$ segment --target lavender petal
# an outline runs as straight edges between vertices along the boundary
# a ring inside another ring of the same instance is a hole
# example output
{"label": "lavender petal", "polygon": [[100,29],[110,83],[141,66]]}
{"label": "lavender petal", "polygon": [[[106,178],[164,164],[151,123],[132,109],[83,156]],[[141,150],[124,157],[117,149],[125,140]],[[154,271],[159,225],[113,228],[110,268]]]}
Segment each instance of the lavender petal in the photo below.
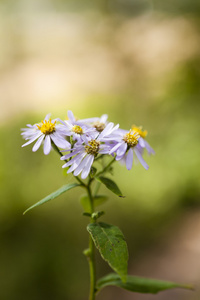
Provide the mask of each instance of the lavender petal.
{"label": "lavender petal", "polygon": [[89,157],[88,161],[83,170],[81,174],[81,178],[84,179],[87,177],[90,171],[92,164],[94,160],[94,156],[92,155],[88,155]]}
{"label": "lavender petal", "polygon": [[80,174],[85,166],[86,166],[88,162],[90,157],[89,156],[88,154],[81,162],[77,168],[76,168],[74,172],[74,176],[76,176]]}
{"label": "lavender petal", "polygon": [[155,152],[151,146],[149,145],[147,141],[145,141],[145,146],[149,154],[155,154]]}
{"label": "lavender petal", "polygon": [[107,114],[103,114],[100,118],[99,122],[102,123],[106,123],[107,119],[108,119],[108,115]]}
{"label": "lavender petal", "polygon": [[99,136],[99,138],[103,138],[104,136],[109,134],[112,129],[114,125],[114,123],[110,122],[101,133]]}
{"label": "lavender petal", "polygon": [[73,164],[70,168],[67,173],[73,172],[79,165],[80,164],[82,159],[86,156],[86,154],[88,153],[85,152],[81,153],[79,157],[77,156],[76,155],[76,159]]}
{"label": "lavender petal", "polygon": [[44,120],[49,120],[49,119],[51,115],[51,113],[49,113],[45,116]]}
{"label": "lavender petal", "polygon": [[68,110],[68,114],[67,112],[69,120],[70,120],[73,124],[76,120],[72,111]]}
{"label": "lavender petal", "polygon": [[118,143],[110,150],[109,154],[111,154],[115,152],[124,142],[125,141],[122,141]]}
{"label": "lavender petal", "polygon": [[130,148],[127,154],[126,159],[126,166],[128,170],[131,170],[133,162],[133,150],[134,149]]}
{"label": "lavender petal", "polygon": [[118,149],[117,152],[117,156],[123,156],[125,153],[127,149],[127,143],[124,142]]}
{"label": "lavender petal", "polygon": [[22,145],[22,147],[24,147],[32,143],[33,142],[43,134],[42,132],[37,132],[39,133],[35,134],[35,136],[29,140],[29,141]]}
{"label": "lavender petal", "polygon": [[139,140],[139,144],[143,149],[145,147],[145,143],[144,139],[140,137]]}
{"label": "lavender petal", "polygon": [[50,153],[51,149],[51,140],[49,135],[46,135],[44,142],[44,146],[43,150],[45,155],[48,155]]}
{"label": "lavender petal", "polygon": [[41,145],[42,142],[45,136],[43,135],[41,136],[40,137],[35,144],[32,149],[33,152],[37,151]]}
{"label": "lavender petal", "polygon": [[139,150],[138,150],[135,146],[134,151],[138,159],[142,165],[147,171],[149,167],[143,158]]}
{"label": "lavender petal", "polygon": [[63,160],[69,159],[71,157],[75,155],[79,152],[80,152],[78,149],[77,151],[71,152],[68,154],[61,157],[60,159]]}
{"label": "lavender petal", "polygon": [[62,148],[71,148],[71,144],[62,137],[61,137],[58,135],[56,135],[56,131],[55,133],[51,134],[51,136],[50,136],[53,141],[57,147]]}

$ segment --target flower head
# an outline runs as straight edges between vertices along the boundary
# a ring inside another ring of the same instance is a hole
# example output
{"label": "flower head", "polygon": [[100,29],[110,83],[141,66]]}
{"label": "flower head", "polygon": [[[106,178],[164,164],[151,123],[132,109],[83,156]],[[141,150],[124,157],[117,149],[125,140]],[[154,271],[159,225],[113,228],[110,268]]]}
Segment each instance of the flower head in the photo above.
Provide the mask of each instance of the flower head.
{"label": "flower head", "polygon": [[41,132],[47,135],[47,134],[51,134],[51,133],[55,132],[56,120],[55,120],[52,124],[51,119],[43,121],[38,125],[36,125]]}
{"label": "flower head", "polygon": [[131,130],[129,132],[125,134],[123,140],[124,138],[124,140],[127,144],[130,147],[134,147],[138,144],[138,140],[140,136],[141,135],[137,134],[139,133]]}
{"label": "flower head", "polygon": [[118,130],[118,136],[117,140],[115,144],[110,151],[110,154],[115,153],[116,153],[116,160],[121,161],[125,161],[127,169],[131,170],[133,162],[133,154],[135,153],[138,159],[145,169],[149,168],[143,158],[140,150],[138,146],[140,136],[137,131],[129,130],[131,131]]}
{"label": "flower head", "polygon": [[88,139],[89,138],[93,137],[94,139],[97,135],[96,131],[94,128],[90,128],[83,124],[76,122],[72,121],[72,117],[71,119],[65,121],[59,120],[64,126],[64,131],[65,135],[70,136],[72,137],[74,141],[83,142],[87,141]]}
{"label": "flower head", "polygon": [[71,147],[70,143],[66,141],[64,132],[63,131],[63,125],[57,124],[57,120],[52,120],[50,119],[50,115],[47,115],[44,120],[39,123],[32,125],[28,124],[27,127],[29,128],[23,128],[22,131],[22,135],[25,139],[26,140],[30,140],[21,146],[23,147],[26,146],[30,144],[35,141],[36,141],[32,149],[33,152],[37,151],[44,141],[44,145],[43,150],[45,155],[49,154],[51,150],[51,143],[53,142],[57,147],[62,148]]}

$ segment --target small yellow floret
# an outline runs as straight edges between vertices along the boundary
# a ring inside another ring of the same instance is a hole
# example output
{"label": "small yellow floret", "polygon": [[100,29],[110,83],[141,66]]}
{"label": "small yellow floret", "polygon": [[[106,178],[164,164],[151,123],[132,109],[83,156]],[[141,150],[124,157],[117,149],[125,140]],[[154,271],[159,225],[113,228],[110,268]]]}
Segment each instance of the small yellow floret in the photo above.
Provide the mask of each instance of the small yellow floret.
{"label": "small yellow floret", "polygon": [[124,141],[129,145],[127,146],[133,147],[137,145],[138,141],[138,140],[140,136],[138,133],[139,132],[134,132],[131,130],[130,129],[129,133],[125,134],[124,139]]}
{"label": "small yellow floret", "polygon": [[139,137],[145,138],[148,132],[146,131],[148,130],[144,130],[143,132],[142,127],[142,126],[137,127],[136,125],[132,125],[131,129],[136,132],[139,132],[137,133],[141,136]]}
{"label": "small yellow floret", "polygon": [[74,127],[73,125],[72,131],[78,134],[83,134],[83,130],[80,126],[76,125]]}
{"label": "small yellow floret", "polygon": [[42,133],[46,134],[47,135],[53,133],[55,131],[55,127],[56,121],[53,123],[52,124],[51,119],[50,119],[47,121],[48,120],[42,121],[40,125],[37,125],[38,129],[40,129]]}
{"label": "small yellow floret", "polygon": [[85,148],[85,149],[88,154],[97,155],[98,153],[99,148],[100,144],[101,143],[95,140],[91,140],[88,144],[90,145],[86,145]]}

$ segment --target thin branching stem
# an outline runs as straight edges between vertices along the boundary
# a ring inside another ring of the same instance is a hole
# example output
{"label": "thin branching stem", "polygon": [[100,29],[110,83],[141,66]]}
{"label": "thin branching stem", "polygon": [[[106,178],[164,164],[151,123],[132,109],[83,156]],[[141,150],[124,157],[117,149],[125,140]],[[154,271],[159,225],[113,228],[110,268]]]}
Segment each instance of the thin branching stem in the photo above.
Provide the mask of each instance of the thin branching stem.
{"label": "thin branching stem", "polygon": [[97,177],[104,173],[108,171],[111,166],[115,161],[115,156],[108,164],[107,166],[103,168],[103,170],[96,174],[96,178]]}
{"label": "thin branching stem", "polygon": [[[96,278],[96,274],[95,255],[95,245],[90,235],[89,238],[89,258],[88,256],[90,275],[90,287],[89,300],[95,300],[95,294]],[[94,202],[90,187],[91,182],[88,183],[87,189],[90,206],[90,213],[92,214],[94,211]],[[90,221],[91,223],[95,223],[96,221],[91,217]]]}

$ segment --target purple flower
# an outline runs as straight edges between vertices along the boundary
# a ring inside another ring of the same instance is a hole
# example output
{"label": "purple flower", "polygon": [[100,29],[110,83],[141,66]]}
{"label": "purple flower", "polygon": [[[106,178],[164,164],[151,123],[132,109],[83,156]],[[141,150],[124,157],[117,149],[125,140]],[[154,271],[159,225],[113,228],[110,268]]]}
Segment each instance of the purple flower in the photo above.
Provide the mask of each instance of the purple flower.
{"label": "purple flower", "polygon": [[63,130],[64,130],[65,135],[70,136],[72,136],[74,141],[83,142],[87,142],[88,138],[95,138],[97,135],[95,128],[91,128],[85,125],[80,121],[82,120],[78,121],[76,120],[72,112],[73,111],[68,111],[68,116],[69,120],[62,121],[60,118],[59,120],[64,126]]}
{"label": "purple flower", "polygon": [[51,144],[52,140],[53,142],[56,146],[60,148],[64,148],[71,147],[70,142],[66,141],[65,136],[63,132],[63,125],[58,124],[57,126],[56,121],[57,120],[53,120],[49,119],[50,115],[49,113],[42,122],[37,124],[32,125],[28,124],[27,125],[28,128],[23,128],[22,131],[23,131],[21,135],[22,135],[25,140],[30,140],[21,146],[23,147],[26,146],[30,144],[35,141],[36,141],[32,149],[33,152],[37,151],[41,145],[44,140],[44,145],[43,150],[45,155],[49,154],[51,150]]}
{"label": "purple flower", "polygon": [[114,124],[113,123],[109,123],[96,139],[92,139],[91,136],[88,141],[83,144],[76,143],[70,153],[61,157],[61,160],[66,160],[70,158],[73,158],[63,165],[63,168],[68,167],[70,167],[68,171],[66,172],[69,173],[73,172],[74,176],[78,176],[81,172],[81,178],[84,179],[88,176],[92,165],[94,161],[96,156],[99,154],[109,154],[111,148],[111,144],[104,143],[104,138],[108,136],[111,140],[112,138],[112,133],[114,133],[117,129],[119,125],[114,126]]}
{"label": "purple flower", "polygon": [[118,136],[115,140],[115,144],[110,151],[110,154],[116,153],[116,160],[119,161],[125,162],[128,170],[131,170],[133,162],[133,159],[134,153],[138,159],[143,166],[146,170],[149,168],[147,164],[144,160],[140,149],[142,147],[138,147],[139,140],[140,136],[138,132],[130,130],[131,131],[118,130]]}

